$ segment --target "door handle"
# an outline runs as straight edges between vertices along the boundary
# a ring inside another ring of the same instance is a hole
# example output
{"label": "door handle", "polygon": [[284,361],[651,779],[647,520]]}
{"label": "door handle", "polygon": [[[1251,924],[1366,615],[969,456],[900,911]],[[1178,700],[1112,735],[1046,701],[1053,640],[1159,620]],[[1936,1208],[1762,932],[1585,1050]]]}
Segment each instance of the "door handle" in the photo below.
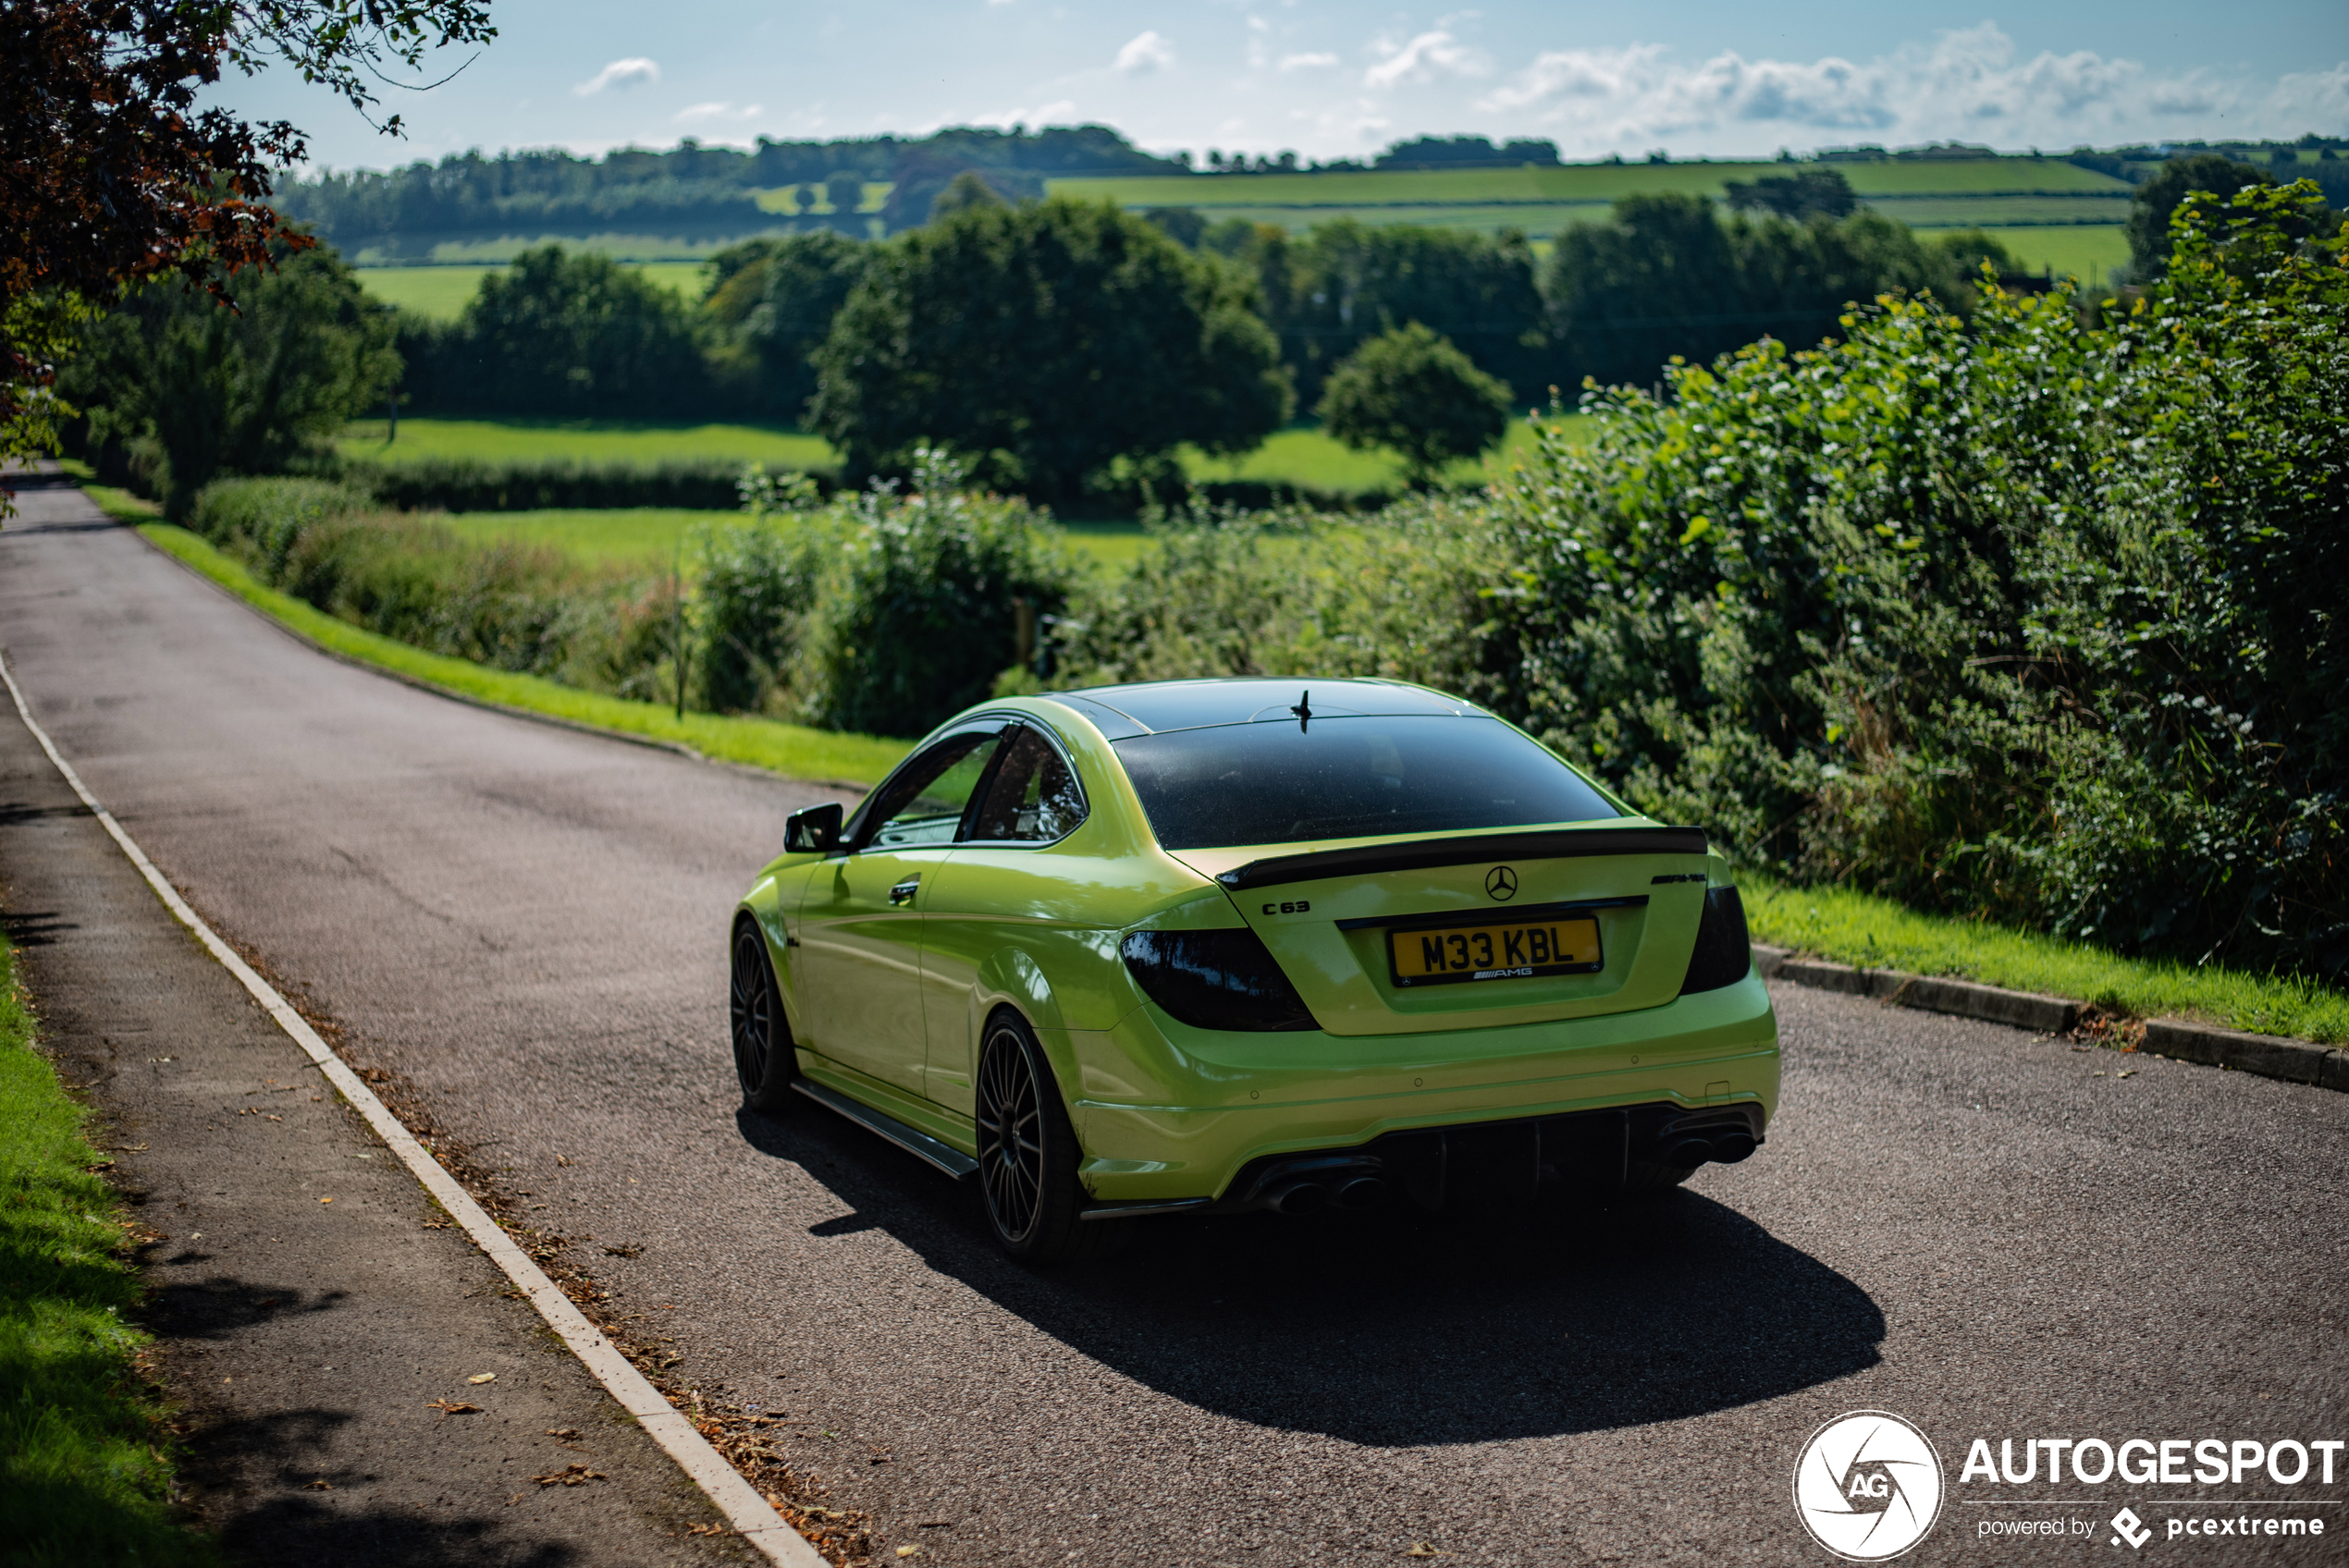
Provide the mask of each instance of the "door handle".
{"label": "door handle", "polygon": [[888,896],[890,903],[893,906],[908,904],[914,900],[919,886],[920,878],[918,875],[891,887]]}

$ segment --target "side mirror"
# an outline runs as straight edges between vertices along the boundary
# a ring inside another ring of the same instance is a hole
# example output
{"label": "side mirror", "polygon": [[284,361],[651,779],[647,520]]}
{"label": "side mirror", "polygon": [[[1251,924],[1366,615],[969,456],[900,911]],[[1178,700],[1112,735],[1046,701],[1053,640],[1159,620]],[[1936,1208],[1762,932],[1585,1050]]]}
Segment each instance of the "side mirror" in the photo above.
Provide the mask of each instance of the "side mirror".
{"label": "side mirror", "polygon": [[835,802],[805,808],[791,815],[786,823],[785,852],[829,852],[839,846],[842,827],[842,806]]}

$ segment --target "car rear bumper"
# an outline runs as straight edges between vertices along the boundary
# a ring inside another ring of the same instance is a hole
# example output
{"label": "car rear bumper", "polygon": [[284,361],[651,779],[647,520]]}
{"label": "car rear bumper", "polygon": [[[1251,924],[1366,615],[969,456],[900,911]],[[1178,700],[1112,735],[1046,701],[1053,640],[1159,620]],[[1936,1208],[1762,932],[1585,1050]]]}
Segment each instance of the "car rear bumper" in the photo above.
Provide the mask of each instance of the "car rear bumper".
{"label": "car rear bumper", "polygon": [[1776,1021],[1764,983],[1752,973],[1740,983],[1641,1011],[1535,1024],[1401,1035],[1336,1036],[1317,1033],[1244,1035],[1189,1030],[1146,1006],[1107,1032],[1070,1031],[1066,1043],[1076,1068],[1072,1109],[1086,1158],[1079,1176],[1097,1203],[1134,1203],[1211,1197],[1226,1206],[1246,1199],[1232,1188],[1245,1169],[1286,1156],[1356,1149],[1387,1134],[1638,1108],[1648,1120],[1675,1111],[1745,1108],[1758,1139],[1775,1109],[1780,1080]]}

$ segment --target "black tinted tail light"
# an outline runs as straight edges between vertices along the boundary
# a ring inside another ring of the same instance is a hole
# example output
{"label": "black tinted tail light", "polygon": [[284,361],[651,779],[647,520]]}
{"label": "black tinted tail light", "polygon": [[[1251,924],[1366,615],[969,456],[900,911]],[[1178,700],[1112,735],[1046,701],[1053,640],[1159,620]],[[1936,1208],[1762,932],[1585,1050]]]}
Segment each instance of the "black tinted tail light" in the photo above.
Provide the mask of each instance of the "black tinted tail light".
{"label": "black tinted tail light", "polygon": [[1313,1030],[1319,1027],[1298,995],[1255,932],[1243,928],[1202,931],[1136,931],[1125,937],[1120,951],[1130,973],[1152,1001],[1180,1023],[1202,1029],[1259,1032]]}
{"label": "black tinted tail light", "polygon": [[1685,995],[1722,988],[1744,979],[1753,963],[1748,925],[1738,888],[1728,887],[1708,888],[1696,942],[1679,994]]}

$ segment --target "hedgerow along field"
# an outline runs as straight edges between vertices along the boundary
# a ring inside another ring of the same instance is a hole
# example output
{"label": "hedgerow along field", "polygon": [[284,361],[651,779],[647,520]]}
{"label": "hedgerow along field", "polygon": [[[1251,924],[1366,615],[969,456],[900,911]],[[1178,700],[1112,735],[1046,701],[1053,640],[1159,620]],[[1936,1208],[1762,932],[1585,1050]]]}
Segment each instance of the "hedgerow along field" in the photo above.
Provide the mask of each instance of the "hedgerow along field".
{"label": "hedgerow along field", "polygon": [[[1603,221],[1614,201],[1633,194],[1680,193],[1720,199],[1731,180],[1747,181],[1812,165],[1758,162],[1538,165],[1445,171],[1389,170],[1224,175],[1150,176],[1057,179],[1049,183],[1052,194],[1113,202],[1131,210],[1189,205],[1213,219],[1243,217],[1296,230],[1347,217],[1369,224],[1399,224],[1492,230],[1512,227],[1543,239],[1576,223]],[[1987,158],[1832,164],[1863,202],[1914,227],[1949,227],[2112,225],[2116,236],[2134,188],[2125,180],[2055,159]]]}

